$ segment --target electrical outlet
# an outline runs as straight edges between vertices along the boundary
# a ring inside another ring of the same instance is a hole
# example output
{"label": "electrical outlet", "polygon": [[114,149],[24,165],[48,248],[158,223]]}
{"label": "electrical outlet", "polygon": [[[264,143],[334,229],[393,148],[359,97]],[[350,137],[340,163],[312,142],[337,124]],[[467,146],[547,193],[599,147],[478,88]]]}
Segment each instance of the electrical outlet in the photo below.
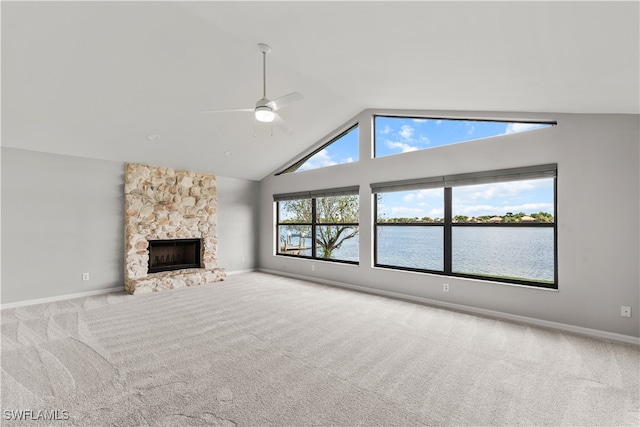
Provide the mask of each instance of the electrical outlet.
{"label": "electrical outlet", "polygon": [[631,316],[631,307],[627,306],[621,306],[621,317],[625,317],[630,318]]}
{"label": "electrical outlet", "polygon": [[315,265],[313,264],[311,264],[311,271],[315,271]]}
{"label": "electrical outlet", "polygon": [[90,280],[90,274],[88,273],[83,273],[82,275],[82,279],[83,281],[87,281]]}
{"label": "electrical outlet", "polygon": [[449,285],[448,283],[444,283],[443,286],[443,291],[445,292],[449,292]]}

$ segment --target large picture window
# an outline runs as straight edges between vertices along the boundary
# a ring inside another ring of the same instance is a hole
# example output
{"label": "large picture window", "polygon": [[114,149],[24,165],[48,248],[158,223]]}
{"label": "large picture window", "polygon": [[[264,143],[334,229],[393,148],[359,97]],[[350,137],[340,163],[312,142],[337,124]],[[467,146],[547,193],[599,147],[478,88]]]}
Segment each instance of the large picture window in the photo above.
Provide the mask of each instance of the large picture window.
{"label": "large picture window", "polygon": [[358,240],[359,224],[359,204],[358,187],[343,188],[303,193],[274,195],[277,208],[277,247],[276,254],[283,255],[352,263],[357,263],[359,259],[359,244]]}
{"label": "large picture window", "polygon": [[429,272],[454,276],[486,279],[511,283],[557,288],[556,247],[556,164],[431,178],[371,185],[376,200],[375,266]]}

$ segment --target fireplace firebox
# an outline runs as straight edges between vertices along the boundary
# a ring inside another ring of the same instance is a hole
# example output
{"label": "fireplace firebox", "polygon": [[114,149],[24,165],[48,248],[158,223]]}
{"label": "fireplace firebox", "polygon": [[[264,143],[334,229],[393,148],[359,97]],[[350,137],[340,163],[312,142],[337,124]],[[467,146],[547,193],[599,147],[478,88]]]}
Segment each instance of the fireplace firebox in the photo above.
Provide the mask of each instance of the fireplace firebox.
{"label": "fireplace firebox", "polygon": [[148,273],[155,273],[159,272],[193,268],[201,268],[201,239],[168,239],[166,240],[149,240],[149,256]]}

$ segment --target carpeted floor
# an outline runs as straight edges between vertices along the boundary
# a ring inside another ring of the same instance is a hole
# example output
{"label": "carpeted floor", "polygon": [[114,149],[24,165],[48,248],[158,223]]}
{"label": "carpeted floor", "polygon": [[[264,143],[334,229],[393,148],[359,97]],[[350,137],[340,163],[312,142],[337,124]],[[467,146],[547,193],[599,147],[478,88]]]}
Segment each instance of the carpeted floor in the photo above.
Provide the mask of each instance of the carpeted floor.
{"label": "carpeted floor", "polygon": [[640,421],[640,347],[614,343],[455,312],[256,272],[229,276],[226,281],[211,285],[138,296],[118,293],[2,310],[1,373],[2,425],[151,426],[285,426],[550,425],[638,425]]}

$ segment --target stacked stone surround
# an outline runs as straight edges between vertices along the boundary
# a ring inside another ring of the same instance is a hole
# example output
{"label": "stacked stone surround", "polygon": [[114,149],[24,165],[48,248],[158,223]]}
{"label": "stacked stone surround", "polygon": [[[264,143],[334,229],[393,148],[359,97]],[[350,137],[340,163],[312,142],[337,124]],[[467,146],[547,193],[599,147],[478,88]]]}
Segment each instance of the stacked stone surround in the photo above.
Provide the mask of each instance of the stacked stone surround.
{"label": "stacked stone surround", "polygon": [[[125,290],[132,294],[138,294],[210,283],[226,279],[225,270],[217,266],[217,191],[215,175],[185,171],[134,163],[126,163],[125,171]],[[177,239],[196,238],[201,239],[201,268],[154,273],[148,274],[149,240]]]}

